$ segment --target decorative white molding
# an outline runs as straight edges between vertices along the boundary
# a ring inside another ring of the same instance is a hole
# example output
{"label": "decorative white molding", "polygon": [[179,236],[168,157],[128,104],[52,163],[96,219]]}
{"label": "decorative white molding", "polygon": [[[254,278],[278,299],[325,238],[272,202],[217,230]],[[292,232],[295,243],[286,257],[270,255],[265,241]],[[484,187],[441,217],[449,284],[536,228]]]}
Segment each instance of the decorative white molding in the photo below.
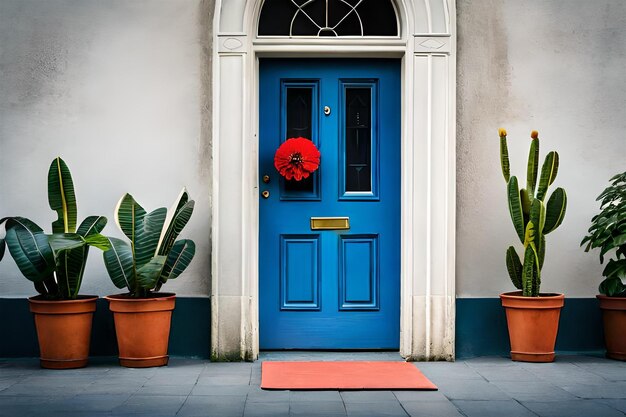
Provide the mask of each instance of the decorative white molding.
{"label": "decorative white molding", "polygon": [[212,236],[212,355],[218,358],[252,360],[258,357],[258,203],[258,58],[266,57],[394,57],[402,60],[402,153],[401,299],[401,319],[400,352],[404,357],[415,360],[454,359],[455,251],[455,95],[456,69],[454,0],[394,0],[399,19],[401,36],[397,38],[325,39],[296,39],[256,38],[256,24],[263,0],[216,0],[214,25],[213,90],[213,213]]}
{"label": "decorative white molding", "polygon": [[247,48],[245,47],[247,42],[247,35],[218,35],[217,39],[218,41],[219,54],[228,53],[247,53]]}
{"label": "decorative white molding", "polygon": [[414,35],[414,44],[415,42],[414,51],[416,53],[443,53],[450,54],[450,36],[442,37],[425,36],[421,35]]}

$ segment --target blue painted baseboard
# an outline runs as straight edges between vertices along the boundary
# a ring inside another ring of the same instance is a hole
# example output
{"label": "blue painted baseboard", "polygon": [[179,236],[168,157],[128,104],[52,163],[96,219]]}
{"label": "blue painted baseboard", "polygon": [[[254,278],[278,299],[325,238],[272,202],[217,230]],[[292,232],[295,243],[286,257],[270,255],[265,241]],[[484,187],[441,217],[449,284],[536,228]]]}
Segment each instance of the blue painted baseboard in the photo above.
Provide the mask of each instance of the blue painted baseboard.
{"label": "blue painted baseboard", "polygon": [[[211,325],[210,304],[210,298],[177,297],[175,309],[173,313],[169,347],[169,354],[175,356],[182,356],[208,358],[210,349],[210,329]],[[39,352],[34,322],[26,299],[20,299],[0,298],[0,357],[37,357]],[[108,301],[99,298],[93,322],[91,348],[90,356],[117,356],[117,349],[113,317],[108,307]]]}
{"label": "blue painted baseboard", "polygon": [[[510,350],[505,313],[501,306],[499,298],[459,298],[456,302],[456,351],[457,359],[489,355],[507,356]],[[210,349],[210,333],[211,319],[209,298],[178,297],[172,320],[172,329],[170,339],[170,355],[208,358]],[[562,311],[556,349],[560,351],[581,352],[595,352],[603,350],[603,339],[601,315],[596,298],[565,298],[565,306]],[[0,357],[35,357],[39,354],[33,319],[26,299],[0,298]],[[117,356],[117,351],[113,319],[106,301],[101,299],[98,303],[93,325],[91,352],[91,356]]]}
{"label": "blue painted baseboard", "polygon": [[[505,313],[499,298],[457,298],[456,303],[456,355],[457,359],[489,355],[498,355],[505,356],[509,354],[510,347]],[[561,314],[556,346],[557,351],[579,352],[592,351],[596,352],[604,349],[601,315],[597,300],[593,298],[569,298],[565,297],[565,305]]]}

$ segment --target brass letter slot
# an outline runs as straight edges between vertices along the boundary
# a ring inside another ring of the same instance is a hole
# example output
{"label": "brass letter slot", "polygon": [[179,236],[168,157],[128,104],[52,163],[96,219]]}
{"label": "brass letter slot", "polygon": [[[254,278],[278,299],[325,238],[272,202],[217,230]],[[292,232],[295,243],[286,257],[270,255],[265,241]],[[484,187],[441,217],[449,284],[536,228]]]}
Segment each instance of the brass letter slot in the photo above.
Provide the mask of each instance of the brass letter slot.
{"label": "brass letter slot", "polygon": [[310,217],[311,230],[343,230],[350,229],[349,217]]}

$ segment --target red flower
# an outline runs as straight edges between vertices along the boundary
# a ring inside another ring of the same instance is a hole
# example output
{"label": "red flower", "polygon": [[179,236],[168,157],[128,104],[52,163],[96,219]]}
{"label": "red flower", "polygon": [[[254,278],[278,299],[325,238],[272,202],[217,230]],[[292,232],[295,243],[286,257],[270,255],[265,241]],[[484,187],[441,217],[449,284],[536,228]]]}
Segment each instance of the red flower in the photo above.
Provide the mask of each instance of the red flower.
{"label": "red flower", "polygon": [[298,181],[308,177],[313,172],[318,169],[320,161],[320,153],[312,141],[302,137],[296,138],[289,138],[277,149],[274,159],[274,164],[279,173],[288,180],[294,179]]}

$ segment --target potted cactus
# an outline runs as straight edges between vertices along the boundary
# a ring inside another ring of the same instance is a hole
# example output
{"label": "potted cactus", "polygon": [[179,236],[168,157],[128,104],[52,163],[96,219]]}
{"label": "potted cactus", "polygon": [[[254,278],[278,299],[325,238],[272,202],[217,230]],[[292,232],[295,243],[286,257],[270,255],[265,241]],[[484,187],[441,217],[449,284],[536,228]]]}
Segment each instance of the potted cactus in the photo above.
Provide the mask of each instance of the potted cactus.
{"label": "potted cactus", "polygon": [[567,200],[564,188],[556,188],[547,200],[548,188],[554,181],[558,172],[559,160],[558,153],[554,151],[547,153],[538,179],[539,143],[538,131],[531,132],[531,140],[527,171],[527,181],[526,188],[519,189],[517,177],[510,175],[506,130],[500,128],[500,157],[503,176],[507,183],[508,205],[511,218],[517,235],[523,246],[523,263],[517,253],[515,247],[511,246],[506,250],[506,266],[511,280],[518,291],[501,294],[500,297],[506,312],[511,348],[511,358],[516,361],[541,362],[552,362],[554,358],[554,347],[557,334],[560,311],[564,304],[564,294],[546,294],[540,292],[541,272],[544,262],[546,247],[545,236],[555,230],[562,222],[565,215]]}
{"label": "potted cactus", "polygon": [[598,297],[603,317],[605,343],[607,350],[607,357],[620,360],[626,360],[626,286],[623,282],[626,278],[626,171],[611,178],[611,185],[602,192],[596,200],[601,201],[600,213],[592,218],[588,234],[581,242],[581,246],[586,243],[585,252],[596,248],[600,249],[600,263],[604,263],[604,257],[608,254],[615,257],[608,260],[602,274],[605,278],[599,286],[599,293]]}
{"label": "potted cactus", "polygon": [[176,278],[187,268],[195,253],[195,243],[190,239],[175,240],[190,219],[194,206],[194,201],[189,199],[187,191],[183,189],[168,215],[166,208],[158,208],[148,214],[129,193],[123,196],[116,207],[115,216],[116,223],[129,242],[114,238],[109,238],[112,247],[110,251],[104,253],[104,261],[111,280],[116,287],[128,289],[126,294],[105,296],[114,315],[120,365],[127,367],[147,367],[168,365],[168,345],[172,312],[175,306],[175,293],[159,293],[160,288],[167,280]]}
{"label": "potted cactus", "polygon": [[58,219],[52,223],[52,234],[45,234],[41,227],[25,217],[8,217],[0,220],[0,224],[4,224],[6,234],[4,239],[0,239],[0,260],[4,252],[5,243],[23,276],[32,282],[40,295],[29,298],[30,310],[34,315],[40,350],[40,365],[45,368],[60,369],[77,368],[87,366],[93,313],[96,307],[97,296],[79,295],[90,245],[106,251],[109,247],[108,239],[100,234],[108,220],[102,216],[89,216],[77,227],[77,207],[71,174],[65,162],[60,158],[55,158],[50,165],[48,176],[48,197],[50,208],[58,213]]}

